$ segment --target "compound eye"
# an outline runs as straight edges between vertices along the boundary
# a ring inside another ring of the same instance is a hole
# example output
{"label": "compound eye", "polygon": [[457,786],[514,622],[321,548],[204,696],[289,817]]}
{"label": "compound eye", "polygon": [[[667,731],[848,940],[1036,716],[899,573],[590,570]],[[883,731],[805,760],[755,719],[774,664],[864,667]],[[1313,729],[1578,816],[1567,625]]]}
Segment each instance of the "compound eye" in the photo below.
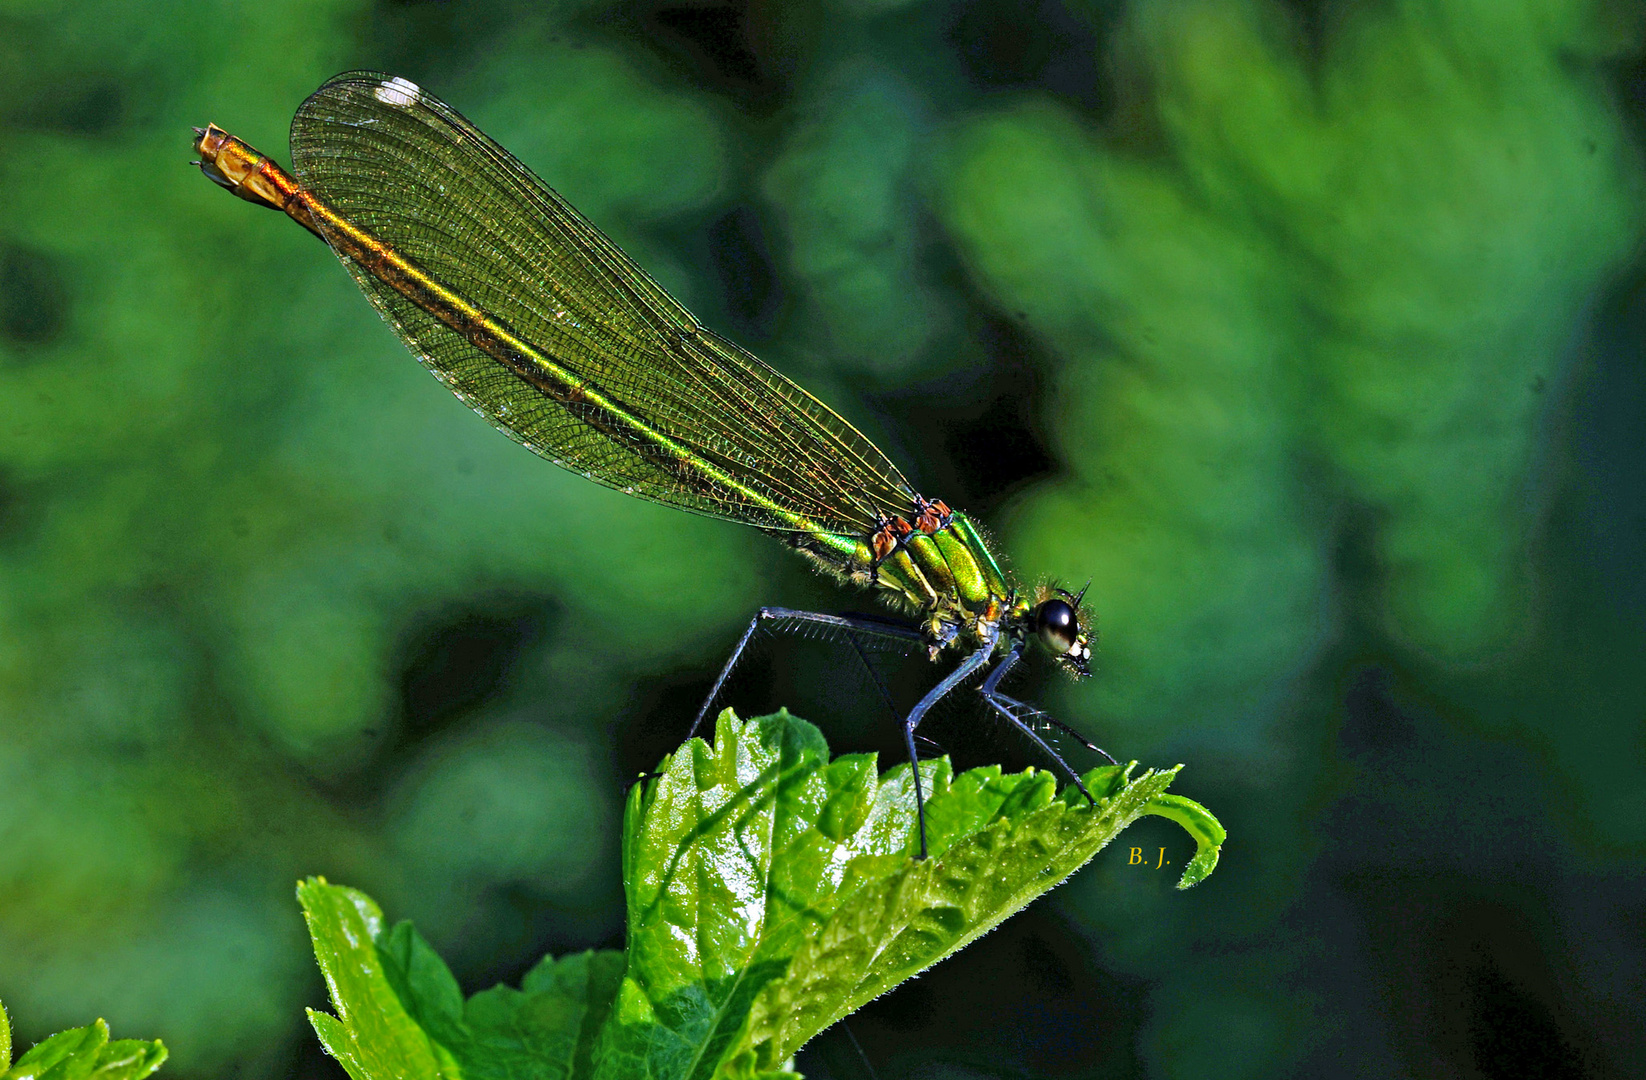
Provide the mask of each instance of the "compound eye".
{"label": "compound eye", "polygon": [[1079,633],[1078,617],[1072,605],[1061,599],[1054,598],[1043,602],[1036,611],[1036,631],[1040,640],[1049,650],[1058,655],[1066,654],[1073,648]]}

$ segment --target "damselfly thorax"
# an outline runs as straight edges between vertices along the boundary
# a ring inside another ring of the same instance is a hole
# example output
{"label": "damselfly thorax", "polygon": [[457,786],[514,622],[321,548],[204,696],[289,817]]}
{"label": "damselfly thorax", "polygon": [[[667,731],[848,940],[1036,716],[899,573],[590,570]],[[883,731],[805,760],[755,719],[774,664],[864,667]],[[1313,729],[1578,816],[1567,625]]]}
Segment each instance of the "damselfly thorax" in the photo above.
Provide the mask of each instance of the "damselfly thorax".
{"label": "damselfly thorax", "polygon": [[934,660],[953,650],[962,659],[904,718],[902,726],[915,773],[921,857],[925,855],[924,805],[913,733],[932,705],[993,662],[978,691],[987,705],[1030,737],[1084,793],[1078,774],[1033,730],[1032,721],[1070,729],[998,689],[1029,647],[1037,645],[1072,675],[1089,675],[1090,646],[1079,595],[1044,587],[1027,594],[1012,582],[969,517],[919,493],[873,443],[822,402],[742,348],[705,328],[604,234],[512,156],[449,106],[403,78],[353,71],[330,80],[301,105],[291,126],[294,175],[217,126],[195,129],[199,166],[209,178],[250,202],[281,211],[326,242],[409,349],[466,404],[533,452],[602,484],[664,505],[747,524],[773,534],[841,579],[877,590],[912,620],[908,624],[767,607],[754,616],[691,727],[694,735],[751,637],[763,626],[820,625],[924,646]]}

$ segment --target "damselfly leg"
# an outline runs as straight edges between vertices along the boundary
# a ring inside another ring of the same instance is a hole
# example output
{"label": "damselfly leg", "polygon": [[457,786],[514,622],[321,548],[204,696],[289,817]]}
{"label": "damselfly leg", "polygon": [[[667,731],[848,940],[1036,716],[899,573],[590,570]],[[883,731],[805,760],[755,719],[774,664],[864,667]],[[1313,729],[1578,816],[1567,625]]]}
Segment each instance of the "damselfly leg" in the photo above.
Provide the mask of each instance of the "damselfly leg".
{"label": "damselfly leg", "polygon": [[767,624],[775,624],[776,628],[793,629],[798,626],[814,625],[844,632],[857,650],[882,694],[890,706],[890,693],[864,654],[856,635],[860,634],[918,644],[923,642],[923,636],[917,628],[883,619],[850,615],[835,615],[775,607],[763,607],[756,613],[733,649],[698,712],[687,734],[688,740],[697,734],[751,641],[759,630]]}
{"label": "damselfly leg", "polygon": [[1099,753],[1112,764],[1119,764],[1108,752],[1092,743],[1066,724],[1057,720],[1042,710],[1000,693],[997,688],[1001,680],[1021,658],[1023,643],[1017,642],[986,679],[978,691],[990,707],[1020,730],[1051,758],[1089,801],[1095,804],[1095,800],[1076,771],[1029,725],[1028,720],[1051,725],[1071,736],[1089,749]]}
{"label": "damselfly leg", "polygon": [[[816,613],[769,606],[758,611],[734,647],[693,722],[687,738],[696,735],[752,639],[763,626],[790,629],[810,625],[841,631],[848,637],[890,707],[890,694],[863,650],[858,635],[886,638],[915,645],[924,644],[924,636],[918,628],[872,617]],[[1096,802],[1073,767],[1031,727],[1029,721],[1055,726],[1116,765],[1115,759],[1068,726],[1038,709],[999,692],[998,685],[1021,659],[1024,644],[1018,640],[977,690],[988,705],[1039,747],[1091,802]],[[984,667],[997,649],[999,631],[993,631],[983,643],[925,695],[901,721],[905,745],[913,772],[920,837],[920,859],[928,856],[924,811],[924,788],[916,745],[917,729],[932,707]]]}
{"label": "damselfly leg", "polygon": [[924,860],[929,856],[924,813],[924,794],[914,744],[915,730],[931,707],[978,670],[987,662],[995,647],[995,641],[991,638],[980,648],[966,657],[955,669],[921,699],[903,722],[905,741],[912,765],[917,807],[917,815],[920,837],[920,850],[919,859]]}

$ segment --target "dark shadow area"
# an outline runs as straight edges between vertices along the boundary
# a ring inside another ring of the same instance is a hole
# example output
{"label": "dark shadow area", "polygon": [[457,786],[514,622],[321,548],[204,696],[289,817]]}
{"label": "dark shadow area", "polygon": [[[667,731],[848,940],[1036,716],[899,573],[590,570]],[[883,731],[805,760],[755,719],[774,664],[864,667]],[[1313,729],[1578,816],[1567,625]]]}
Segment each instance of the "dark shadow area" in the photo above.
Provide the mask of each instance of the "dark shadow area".
{"label": "dark shadow area", "polygon": [[1037,903],[931,971],[867,1005],[847,1021],[858,1046],[838,1026],[822,1034],[797,1057],[797,1069],[813,1080],[856,1080],[873,1074],[884,1080],[917,1074],[930,1076],[934,1062],[981,1068],[982,1074],[1118,1079],[1146,1075],[1134,1047],[1146,1017],[1144,985],[1094,966],[1079,932],[1050,903]]}
{"label": "dark shadow area", "polygon": [[727,99],[739,109],[755,117],[769,117],[787,102],[797,70],[813,46],[827,16],[816,5],[768,3],[761,0],[732,0],[716,3],[677,3],[666,0],[652,0],[603,11],[591,24],[603,31],[649,49],[667,69],[684,82]]}
{"label": "dark shadow area", "polygon": [[530,5],[509,2],[471,3],[449,3],[444,0],[377,0],[360,18],[359,36],[363,54],[359,66],[368,66],[430,85],[450,83],[469,70],[478,55],[485,53],[499,37],[537,25]]}
{"label": "dark shadow area", "polygon": [[[260,1070],[251,1075],[267,1075],[304,1080],[345,1080],[349,1076],[340,1063],[325,1050],[305,1014],[293,1023],[291,1033],[282,1045],[284,1061],[266,1072]],[[333,1007],[327,999],[324,986],[317,981],[315,989],[308,997],[308,1007],[331,1013]]]}
{"label": "dark shadow area", "polygon": [[114,133],[128,118],[126,87],[119,80],[98,75],[88,75],[38,89],[7,107],[8,121],[21,129],[89,137],[103,137]]}
{"label": "dark shadow area", "polygon": [[783,286],[775,270],[760,215],[750,206],[740,204],[715,220],[708,230],[710,260],[721,287],[721,294],[734,324],[726,329],[734,337],[763,339],[769,336],[775,319],[782,310],[784,299]]}
{"label": "dark shadow area", "polygon": [[1117,3],[1094,3],[1075,8],[1058,0],[1038,0],[1027,5],[1009,0],[975,0],[953,6],[952,20],[945,33],[973,87],[989,92],[1031,87],[1053,94],[1094,114],[1103,112],[1108,103],[1107,82],[1102,75],[1102,41],[1124,6]]}
{"label": "dark shadow area", "polygon": [[490,886],[477,896],[442,954],[467,995],[501,984],[518,988],[524,976],[546,956],[558,957],[592,948],[624,948],[622,907],[616,894],[609,903],[593,909],[585,905],[574,908],[563,906],[525,883],[505,882]]}
{"label": "dark shadow area", "polygon": [[1592,359],[1579,383],[1574,421],[1579,494],[1583,499],[1580,528],[1581,551],[1599,577],[1601,598],[1632,624],[1646,627],[1646,577],[1640,570],[1646,563],[1646,373],[1639,360],[1646,347],[1646,274],[1638,272],[1620,285],[1603,318]]}
{"label": "dark shadow area", "polygon": [[649,14],[649,22],[660,38],[664,38],[691,57],[697,67],[712,72],[718,82],[743,93],[755,92],[763,80],[759,59],[750,47],[745,31],[748,12],[746,6],[728,4],[704,6],[669,6],[656,8]]}
{"label": "dark shadow area", "polygon": [[67,281],[54,256],[36,248],[18,243],[2,243],[0,247],[0,337],[23,348],[48,345],[60,336],[68,322],[70,303]]}
{"label": "dark shadow area", "polygon": [[516,664],[551,633],[558,607],[554,599],[513,594],[480,594],[469,603],[428,613],[403,634],[399,660],[401,707],[398,721],[388,733],[373,729],[363,733],[379,743],[371,759],[339,783],[324,785],[346,804],[372,802],[390,788],[404,766],[417,761],[425,745],[445,731],[461,726],[476,710],[509,694],[518,680]]}
{"label": "dark shadow area", "polygon": [[1584,1033],[1570,1022],[1564,992],[1551,969],[1547,928],[1539,933],[1522,907],[1527,897],[1483,899],[1477,889],[1446,877],[1417,880],[1408,875],[1388,881],[1385,896],[1368,906],[1374,949],[1392,983],[1386,1003],[1395,1024],[1396,1040],[1414,1072],[1486,1077],[1492,1080],[1573,1080],[1604,1075]]}
{"label": "dark shadow area", "polygon": [[[1563,954],[1553,900],[1544,893],[1556,862],[1569,858],[1549,829],[1522,818],[1519,808],[1540,800],[1532,764],[1512,746],[1456,738],[1457,723],[1442,719],[1450,706],[1414,690],[1422,681],[1385,664],[1366,664],[1348,678],[1339,745],[1359,774],[1323,828],[1331,843],[1328,862],[1337,866],[1360,919],[1364,920],[1366,957],[1357,957],[1359,934],[1339,930],[1328,995],[1346,1002],[1355,997],[1360,962],[1376,969],[1377,1005],[1390,1027],[1394,1050],[1417,1075],[1572,1078],[1607,1075],[1571,992],[1572,973],[1558,972],[1555,958]],[[1430,812],[1437,799],[1450,808],[1445,814]],[[1330,903],[1321,895],[1311,906]]]}
{"label": "dark shadow area", "polygon": [[462,609],[439,612],[407,635],[402,681],[404,707],[402,729],[406,740],[424,739],[507,688],[515,661],[550,632],[558,605],[550,598],[504,595],[478,601]]}
{"label": "dark shadow area", "polygon": [[901,453],[912,459],[910,481],[923,491],[983,522],[1017,491],[1056,472],[1057,463],[1047,445],[1043,427],[1045,382],[1043,354],[1019,324],[978,303],[968,310],[971,338],[981,349],[987,364],[965,381],[946,377],[874,395],[869,401],[889,429],[899,435]]}

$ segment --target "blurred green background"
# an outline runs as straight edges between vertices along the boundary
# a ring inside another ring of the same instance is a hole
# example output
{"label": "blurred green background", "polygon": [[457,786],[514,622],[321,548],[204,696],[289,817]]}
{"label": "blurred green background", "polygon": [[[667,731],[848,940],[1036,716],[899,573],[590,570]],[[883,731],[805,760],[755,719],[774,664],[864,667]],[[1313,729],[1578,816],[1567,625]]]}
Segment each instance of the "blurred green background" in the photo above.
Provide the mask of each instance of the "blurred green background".
{"label": "blurred green background", "polygon": [[[319,1],[0,2],[0,990],[26,1041],[102,1014],[120,1034],[164,1037],[175,1077],[341,1076],[317,1050],[299,1007],[322,1000],[291,890],[302,873],[358,885],[422,927],[472,990],[518,975],[541,954],[621,942],[616,820],[625,783],[677,742],[735,635],[758,604],[863,609],[756,533],[639,503],[555,469],[486,427],[407,357],[322,246],[290,222],[225,196],[189,167],[189,125],[216,121],[284,161],[285,126],[302,97],[337,70],[372,66],[418,81],[468,114],[609,232],[705,320],[765,356],[865,428],[924,490],[985,519],[1024,580],[1086,581],[1102,632],[1096,678],[1076,687],[1036,673],[1019,684],[1124,759],[1189,764],[1177,789],[1217,811],[1232,835],[1217,876],[1187,895],[1118,848],[972,949],[865,1010],[852,1026],[879,1077],[1624,1076],[1646,1062],[1646,484],[1646,192],[1642,8],[1609,0],[832,0],[426,3]],[[838,751],[896,747],[883,707],[830,651],[771,642],[732,690],[746,715],[784,704],[822,723]],[[962,764],[1035,762],[1010,735],[957,705],[933,734]],[[829,1035],[799,1060],[809,1076],[852,1075],[862,1064]],[[1165,823],[1137,826],[1129,843],[1181,863],[1186,843]]]}

